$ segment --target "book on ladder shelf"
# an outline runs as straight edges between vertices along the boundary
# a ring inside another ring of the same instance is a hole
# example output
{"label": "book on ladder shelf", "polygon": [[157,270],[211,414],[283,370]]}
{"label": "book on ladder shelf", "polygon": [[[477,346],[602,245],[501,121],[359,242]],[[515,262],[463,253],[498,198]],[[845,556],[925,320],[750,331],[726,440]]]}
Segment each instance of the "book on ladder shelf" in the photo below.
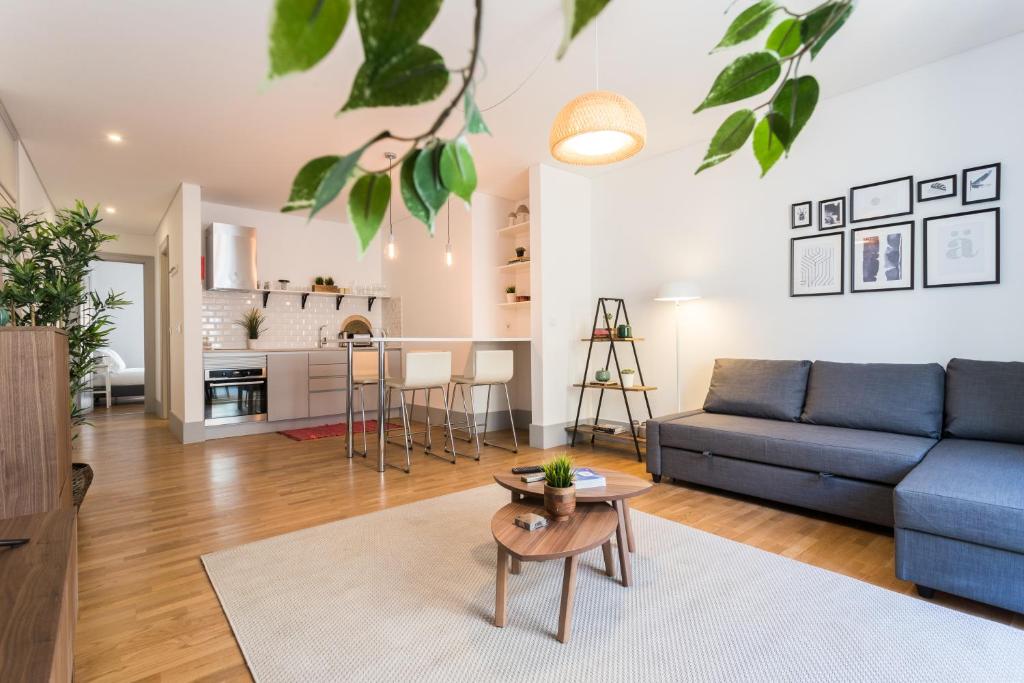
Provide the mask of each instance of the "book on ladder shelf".
{"label": "book on ladder shelf", "polygon": [[[624,300],[620,298],[602,297],[597,300],[590,337],[580,340],[589,343],[586,362],[582,381],[574,386],[581,389],[570,445],[574,447],[579,433],[589,433],[592,445],[597,434],[612,437],[618,440],[632,443],[639,461],[643,460],[641,442],[647,442],[640,434],[640,421],[634,419],[629,397],[630,393],[641,393],[649,420],[653,417],[649,395],[656,387],[646,385],[640,365],[636,344],[641,338],[634,335]],[[599,421],[606,391],[621,393],[628,419],[628,426]],[[581,424],[580,420],[584,395],[587,390],[599,390],[597,409],[592,424]],[[629,377],[628,385],[623,378],[625,368],[620,364],[618,344],[628,344],[632,354],[637,384],[633,380],[633,373],[626,373]],[[606,357],[602,366],[599,359],[596,365],[601,376],[590,379],[591,364],[596,343],[603,349],[607,347]],[[604,328],[599,327],[598,322],[602,317],[607,322]],[[608,382],[616,375],[618,382]]]}

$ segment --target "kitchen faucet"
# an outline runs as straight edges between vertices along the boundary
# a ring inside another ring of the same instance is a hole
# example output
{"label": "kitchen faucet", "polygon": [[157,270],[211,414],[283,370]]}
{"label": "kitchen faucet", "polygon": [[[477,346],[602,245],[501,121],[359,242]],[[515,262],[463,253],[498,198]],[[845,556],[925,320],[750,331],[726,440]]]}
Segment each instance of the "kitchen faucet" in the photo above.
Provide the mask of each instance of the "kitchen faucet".
{"label": "kitchen faucet", "polygon": [[320,326],[318,330],[318,347],[322,349],[327,347],[327,338],[324,332],[328,326],[326,324]]}

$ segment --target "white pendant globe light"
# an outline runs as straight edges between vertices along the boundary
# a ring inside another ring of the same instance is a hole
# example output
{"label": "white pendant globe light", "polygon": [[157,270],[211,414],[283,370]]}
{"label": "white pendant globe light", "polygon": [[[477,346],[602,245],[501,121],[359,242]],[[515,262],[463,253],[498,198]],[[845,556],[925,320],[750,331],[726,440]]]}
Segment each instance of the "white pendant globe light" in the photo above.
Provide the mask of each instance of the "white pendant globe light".
{"label": "white pendant globe light", "polygon": [[633,156],[642,150],[646,142],[646,122],[641,112],[633,102],[620,94],[599,88],[598,26],[595,19],[595,90],[579,95],[564,106],[553,122],[549,138],[549,149],[552,156],[562,162],[578,165],[602,165],[618,162]]}

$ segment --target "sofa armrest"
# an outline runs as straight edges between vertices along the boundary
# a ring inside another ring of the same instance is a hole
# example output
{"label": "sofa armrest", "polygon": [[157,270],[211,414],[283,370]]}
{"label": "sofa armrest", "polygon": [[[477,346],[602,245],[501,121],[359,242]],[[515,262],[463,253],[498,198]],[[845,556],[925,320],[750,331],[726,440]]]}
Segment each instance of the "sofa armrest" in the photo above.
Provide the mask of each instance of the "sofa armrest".
{"label": "sofa armrest", "polygon": [[652,418],[646,422],[647,471],[656,477],[661,477],[660,424],[666,422],[701,413],[704,411],[698,409]]}

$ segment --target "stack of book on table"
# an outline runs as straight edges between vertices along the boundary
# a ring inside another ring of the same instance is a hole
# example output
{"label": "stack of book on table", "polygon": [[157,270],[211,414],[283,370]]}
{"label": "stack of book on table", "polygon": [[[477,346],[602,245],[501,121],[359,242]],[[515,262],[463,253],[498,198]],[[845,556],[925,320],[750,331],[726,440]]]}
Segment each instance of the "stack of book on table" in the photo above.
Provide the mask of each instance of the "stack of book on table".
{"label": "stack of book on table", "polygon": [[606,482],[605,477],[588,468],[576,468],[575,473],[574,482],[577,490],[582,489],[605,486]]}

